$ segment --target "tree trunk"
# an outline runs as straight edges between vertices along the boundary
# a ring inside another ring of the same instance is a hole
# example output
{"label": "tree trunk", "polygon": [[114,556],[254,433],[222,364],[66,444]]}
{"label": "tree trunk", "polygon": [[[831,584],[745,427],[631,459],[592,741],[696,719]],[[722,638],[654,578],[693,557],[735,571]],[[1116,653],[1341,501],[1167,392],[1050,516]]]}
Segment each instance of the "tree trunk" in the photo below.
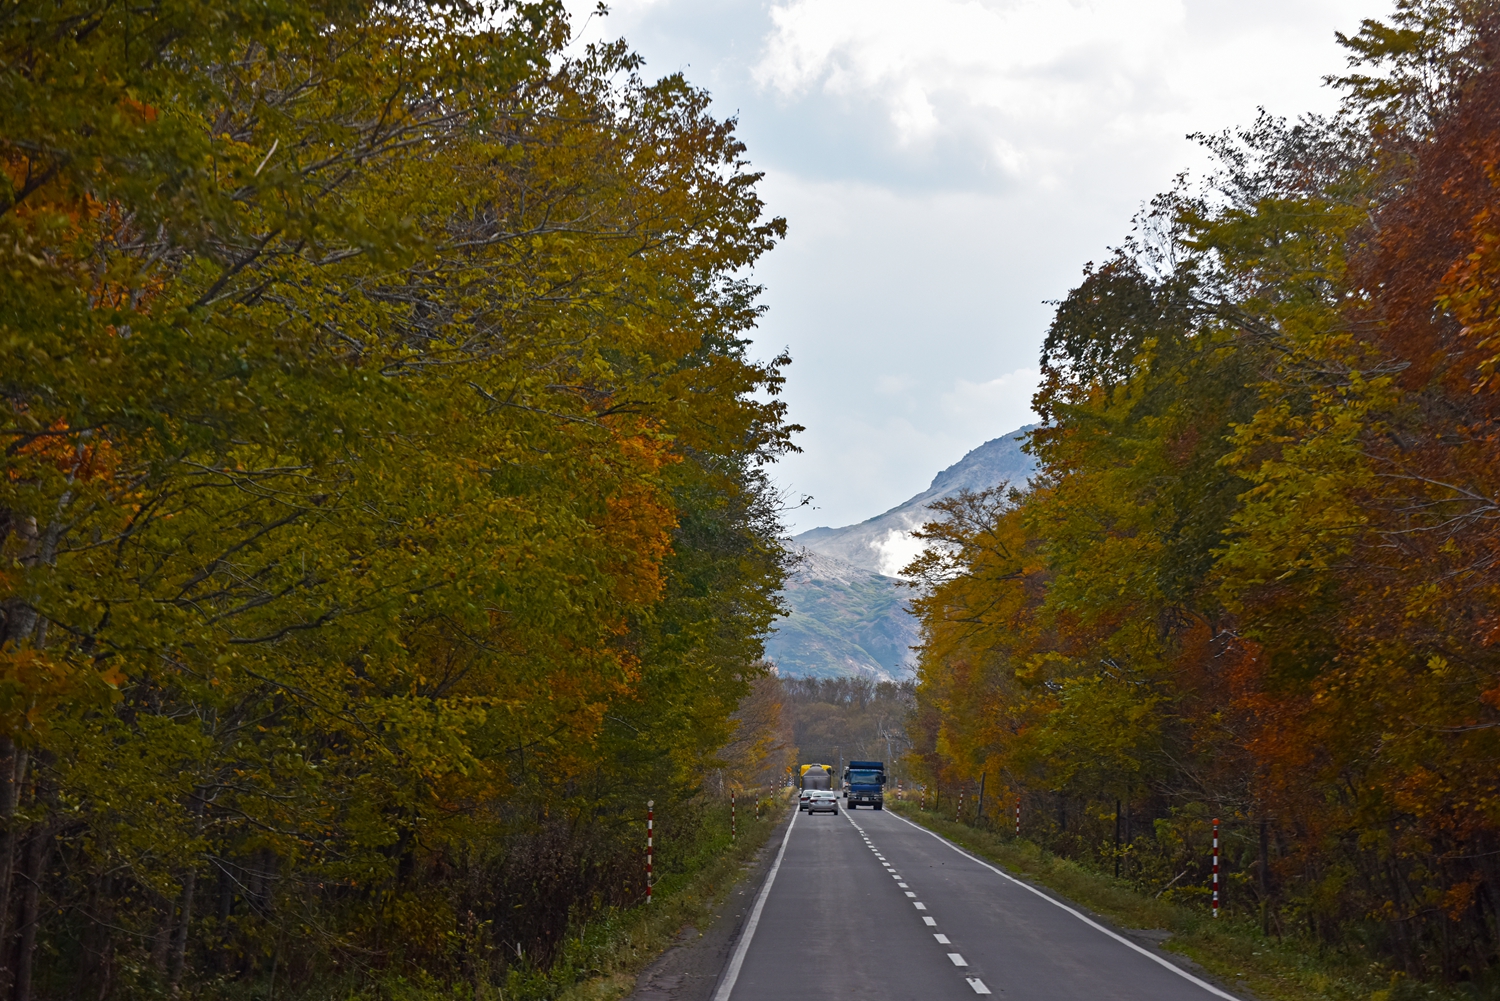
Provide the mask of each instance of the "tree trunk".
{"label": "tree trunk", "polygon": [[82,956],[72,989],[72,996],[80,999],[92,997],[92,1001],[103,1001],[110,993],[112,974],[114,913],[113,908],[113,877],[107,873],[92,882],[90,889],[90,902],[87,913],[88,925],[82,937]]}
{"label": "tree trunk", "polygon": [[33,965],[38,926],[40,921],[40,886],[43,878],[47,854],[52,838],[51,827],[44,822],[35,826],[28,840],[24,864],[21,919],[19,926],[19,942],[16,956],[13,995],[14,1001],[31,1001]]}
{"label": "tree trunk", "polygon": [[229,973],[231,968],[230,932],[229,927],[233,910],[234,896],[234,880],[228,868],[228,862],[222,859],[218,862],[219,872],[219,896],[217,920],[217,934],[218,968],[220,973]]}
{"label": "tree trunk", "polygon": [[[169,972],[169,984],[175,993],[183,974],[188,941],[192,922],[197,871],[196,859],[190,856],[182,881],[182,887],[177,908],[178,916],[172,943]],[[201,836],[203,830],[206,798],[203,789],[195,789],[191,803],[191,811],[194,817],[194,836]]]}
{"label": "tree trunk", "polygon": [[169,985],[175,993],[184,971],[187,946],[192,918],[197,870],[190,867],[185,874],[179,899],[177,925],[172,946],[171,963],[169,973]]}
{"label": "tree trunk", "polygon": [[14,951],[12,947],[13,927],[12,917],[13,909],[12,890],[13,886],[16,849],[19,840],[16,817],[28,763],[28,751],[7,739],[3,743],[4,757],[0,761],[0,818],[4,824],[4,831],[0,838],[0,994],[8,991],[14,981]]}
{"label": "tree trunk", "polygon": [[5,822],[5,834],[0,834],[0,993],[9,988],[15,969],[10,941],[12,902],[9,888],[15,885],[15,847],[20,839],[15,822],[15,811],[21,803],[21,788],[26,782],[27,747],[18,747],[9,740],[5,740],[5,764],[0,764],[0,816]]}

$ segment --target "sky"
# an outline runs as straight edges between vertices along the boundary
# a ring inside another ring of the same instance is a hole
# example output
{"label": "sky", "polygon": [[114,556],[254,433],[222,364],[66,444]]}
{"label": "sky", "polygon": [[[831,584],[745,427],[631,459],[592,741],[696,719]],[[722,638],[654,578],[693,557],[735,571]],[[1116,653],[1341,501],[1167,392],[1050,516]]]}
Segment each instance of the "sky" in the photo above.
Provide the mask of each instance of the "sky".
{"label": "sky", "polygon": [[790,531],[851,524],[886,511],[925,489],[935,474],[983,442],[1030,422],[1039,351],[1055,301],[1075,285],[1086,262],[1102,260],[1129,232],[1134,213],[1181,172],[1201,172],[1207,163],[1191,134],[1251,124],[1260,108],[1287,117],[1334,110],[1338,96],[1322,80],[1345,69],[1335,31],[1357,32],[1361,19],[1388,16],[1390,0],[614,0],[606,17],[589,16],[590,0],[572,0],[577,44],[624,37],[645,59],[647,76],[679,72],[712,94],[717,115],[736,117],[769,212],[788,219],[788,237],[755,268],[768,310],[755,337],[756,354],[766,360],[785,347],[793,358],[785,394],[803,451],[778,463],[774,477],[791,501],[810,494],[812,502],[787,514]]}

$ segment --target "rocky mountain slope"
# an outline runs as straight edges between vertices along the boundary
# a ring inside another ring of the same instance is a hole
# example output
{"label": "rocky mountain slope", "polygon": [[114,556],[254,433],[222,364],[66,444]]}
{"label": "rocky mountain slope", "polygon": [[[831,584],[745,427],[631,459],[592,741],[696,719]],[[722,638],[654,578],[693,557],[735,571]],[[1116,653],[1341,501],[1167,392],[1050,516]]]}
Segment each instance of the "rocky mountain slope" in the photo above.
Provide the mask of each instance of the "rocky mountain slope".
{"label": "rocky mountain slope", "polygon": [[800,677],[862,676],[877,680],[893,680],[910,675],[914,658],[911,648],[918,640],[917,620],[905,609],[910,590],[902,582],[818,553],[804,550],[801,563],[790,576],[782,594],[792,611],[790,617],[779,620],[766,645],[767,656],[783,674]]}
{"label": "rocky mountain slope", "polygon": [[1036,471],[1032,458],[1019,450],[1028,426],[979,446],[936,476],[927,490],[881,515],[845,528],[816,528],[793,537],[803,559],[788,579],[783,594],[792,614],[778,621],[766,645],[767,656],[783,675],[802,677],[866,676],[875,680],[898,680],[910,676],[916,658],[912,648],[919,640],[918,623],[906,608],[910,590],[893,576],[915,552],[917,544],[908,533],[932,517],[928,505],[965,489],[981,490],[1007,481],[1020,485]]}

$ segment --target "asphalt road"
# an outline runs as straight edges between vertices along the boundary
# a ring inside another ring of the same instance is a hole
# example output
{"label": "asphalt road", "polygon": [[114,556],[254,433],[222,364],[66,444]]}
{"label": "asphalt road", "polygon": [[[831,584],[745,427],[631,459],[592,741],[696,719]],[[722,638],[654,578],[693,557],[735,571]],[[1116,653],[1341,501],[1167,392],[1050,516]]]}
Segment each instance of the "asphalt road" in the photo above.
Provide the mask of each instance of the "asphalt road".
{"label": "asphalt road", "polygon": [[838,814],[798,815],[792,822],[716,988],[714,1001],[785,1001],[792,998],[844,998],[865,1001],[954,1001],[986,994],[1013,1001],[1202,1001],[1235,997],[1045,894],[1015,880],[889,811],[843,811]]}

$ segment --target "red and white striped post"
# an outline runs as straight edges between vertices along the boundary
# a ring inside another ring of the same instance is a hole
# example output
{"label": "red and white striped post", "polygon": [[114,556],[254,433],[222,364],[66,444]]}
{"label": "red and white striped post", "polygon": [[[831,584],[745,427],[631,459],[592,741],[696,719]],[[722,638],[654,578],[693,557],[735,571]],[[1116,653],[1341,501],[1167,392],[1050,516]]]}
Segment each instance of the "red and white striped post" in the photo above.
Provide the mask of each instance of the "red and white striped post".
{"label": "red and white striped post", "polygon": [[648,813],[646,859],[646,902],[651,904],[652,896],[653,863],[654,805],[654,800],[648,800]]}
{"label": "red and white striped post", "polygon": [[961,788],[959,795],[955,819],[955,823],[961,821],[963,810],[964,791]]}
{"label": "red and white striped post", "polygon": [[1215,919],[1219,916],[1220,902],[1220,879],[1219,818],[1214,818],[1213,823],[1212,889],[1212,915]]}
{"label": "red and white striped post", "polygon": [[1021,813],[1021,798],[1018,796],[1015,803],[1015,836],[1020,837]]}
{"label": "red and white striped post", "polygon": [[737,839],[736,798],[734,789],[731,789],[731,835],[732,841]]}

